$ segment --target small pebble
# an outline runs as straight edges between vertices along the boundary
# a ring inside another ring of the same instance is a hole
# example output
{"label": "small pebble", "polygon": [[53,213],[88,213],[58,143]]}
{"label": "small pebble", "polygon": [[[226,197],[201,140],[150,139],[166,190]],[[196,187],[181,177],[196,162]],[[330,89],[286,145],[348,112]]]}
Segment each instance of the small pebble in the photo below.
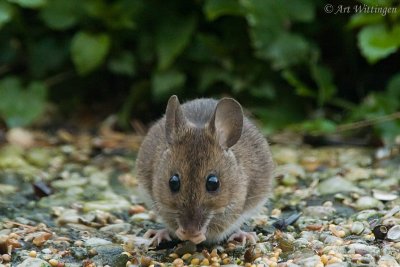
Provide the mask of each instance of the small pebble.
{"label": "small pebble", "polygon": [[80,247],[83,246],[84,242],[82,240],[78,240],[74,242],[74,246]]}
{"label": "small pebble", "polygon": [[356,235],[359,235],[363,233],[365,228],[363,224],[363,223],[357,221],[353,223],[351,227],[351,232]]}
{"label": "small pebble", "polygon": [[37,256],[37,252],[32,250],[32,251],[29,252],[29,256],[33,258],[35,258]]}

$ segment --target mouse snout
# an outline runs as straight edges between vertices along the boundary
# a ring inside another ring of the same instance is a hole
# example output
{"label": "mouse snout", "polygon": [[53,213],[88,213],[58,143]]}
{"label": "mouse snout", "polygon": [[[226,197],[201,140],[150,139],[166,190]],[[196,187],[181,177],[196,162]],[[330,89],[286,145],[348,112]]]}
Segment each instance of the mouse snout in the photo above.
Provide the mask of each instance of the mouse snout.
{"label": "mouse snout", "polygon": [[183,229],[180,225],[176,232],[175,232],[179,239],[184,240],[189,240],[196,244],[198,244],[206,240],[205,233],[205,232],[203,229],[199,230],[196,229],[191,227]]}
{"label": "mouse snout", "polygon": [[196,244],[200,243],[206,240],[206,235],[208,223],[206,210],[204,208],[192,205],[194,206],[191,208],[184,208],[185,211],[179,219],[177,219],[178,228],[175,233],[179,239],[183,240],[189,240]]}

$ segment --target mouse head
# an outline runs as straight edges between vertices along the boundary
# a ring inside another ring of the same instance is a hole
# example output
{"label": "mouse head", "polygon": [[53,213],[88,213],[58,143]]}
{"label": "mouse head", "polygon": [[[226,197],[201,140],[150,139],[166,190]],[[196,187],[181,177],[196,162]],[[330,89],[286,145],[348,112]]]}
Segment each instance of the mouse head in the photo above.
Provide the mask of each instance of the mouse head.
{"label": "mouse head", "polygon": [[243,124],[243,113],[240,104],[232,98],[223,98],[216,104],[211,100],[213,110],[210,119],[203,125],[195,124],[187,119],[177,97],[173,95],[168,102],[165,119],[165,137],[167,141],[167,147],[162,156],[155,175],[157,180],[153,185],[153,197],[157,208],[171,228],[175,229],[178,237],[183,240],[190,240],[195,243],[199,243],[205,240],[208,232],[218,226],[211,224],[218,224],[218,216],[223,213],[224,217],[229,216],[233,219],[239,217],[243,207],[246,195],[248,179],[244,176],[237,158],[233,150],[234,145],[238,142],[242,134]]}

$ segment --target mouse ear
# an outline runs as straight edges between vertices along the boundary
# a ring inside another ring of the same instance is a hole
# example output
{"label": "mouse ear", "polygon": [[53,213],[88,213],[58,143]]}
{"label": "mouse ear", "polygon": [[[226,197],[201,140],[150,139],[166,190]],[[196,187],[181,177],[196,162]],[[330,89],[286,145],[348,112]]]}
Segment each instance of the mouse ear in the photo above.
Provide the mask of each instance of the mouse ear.
{"label": "mouse ear", "polygon": [[176,136],[178,135],[180,129],[184,127],[186,121],[180,105],[180,103],[177,96],[173,95],[174,96],[171,96],[168,102],[166,110],[166,117],[165,128],[166,138],[168,143],[171,144],[176,140]]}
{"label": "mouse ear", "polygon": [[218,141],[222,148],[227,149],[234,145],[239,139],[241,137],[243,125],[243,112],[240,104],[235,100],[231,98],[222,98],[218,103],[215,109],[213,117],[211,118],[210,125],[211,128],[215,134]]}

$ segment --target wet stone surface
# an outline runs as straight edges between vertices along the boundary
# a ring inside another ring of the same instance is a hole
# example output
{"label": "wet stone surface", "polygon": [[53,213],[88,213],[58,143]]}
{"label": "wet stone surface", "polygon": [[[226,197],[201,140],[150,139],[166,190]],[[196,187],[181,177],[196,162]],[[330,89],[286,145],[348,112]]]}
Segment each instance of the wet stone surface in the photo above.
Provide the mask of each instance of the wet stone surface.
{"label": "wet stone surface", "polygon": [[162,227],[160,219],[154,212],[148,209],[138,196],[137,184],[134,168],[134,158],[140,142],[132,136],[121,136],[110,132],[95,138],[87,135],[69,136],[64,133],[44,138],[35,137],[37,141],[29,147],[22,148],[16,144],[3,144],[0,148],[0,266],[41,266],[87,266],[182,266],[187,265],[224,266],[328,266],[332,267],[349,266],[400,266],[400,168],[398,159],[386,160],[384,164],[374,161],[372,157],[374,151],[356,148],[332,148],[312,149],[301,147],[272,147],[273,154],[278,166],[273,193],[261,214],[253,217],[244,228],[257,233],[260,240],[255,245],[227,242],[208,247],[175,240],[161,244],[159,248],[151,247],[149,240],[142,237],[147,229]]}

